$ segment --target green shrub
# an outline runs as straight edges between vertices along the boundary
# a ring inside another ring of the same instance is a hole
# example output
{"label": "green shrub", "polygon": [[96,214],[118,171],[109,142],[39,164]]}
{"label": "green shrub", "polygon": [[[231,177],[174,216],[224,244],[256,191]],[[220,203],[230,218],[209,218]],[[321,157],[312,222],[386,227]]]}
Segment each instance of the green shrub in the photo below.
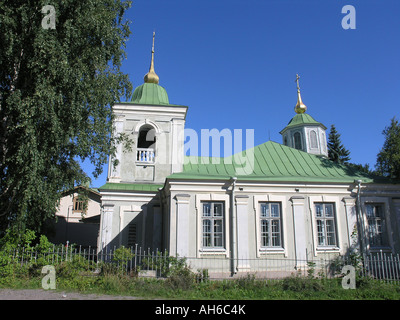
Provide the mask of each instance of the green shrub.
{"label": "green shrub", "polygon": [[263,281],[257,280],[256,279],[254,274],[250,274],[248,273],[247,275],[234,280],[235,284],[237,285],[237,287],[247,290],[254,290],[265,286],[265,284]]}
{"label": "green shrub", "polygon": [[117,264],[116,265],[116,269],[115,270],[119,272],[123,272],[128,270],[128,262],[133,259],[135,255],[132,253],[130,249],[126,248],[122,245],[121,247],[115,250],[114,253],[112,261]]}
{"label": "green shrub", "polygon": [[209,279],[209,274],[208,269],[198,269],[198,273],[196,275],[196,281],[199,283],[203,282],[207,282]]}
{"label": "green shrub", "polygon": [[71,279],[80,275],[95,270],[96,264],[92,261],[87,260],[86,258],[78,255],[73,255],[72,259],[60,262],[55,264],[57,277],[59,277],[67,279]]}
{"label": "green shrub", "polygon": [[195,278],[196,280],[195,274],[191,271],[189,267],[186,263],[186,258],[173,257],[169,257],[169,261],[170,265],[169,266],[168,277],[165,283],[173,289],[178,289],[187,290],[191,288],[195,283]]}
{"label": "green shrub", "polygon": [[297,274],[292,274],[291,276],[283,279],[282,282],[282,288],[285,290],[296,292],[302,292],[306,290],[316,291],[320,291],[324,289],[324,287],[322,283],[319,279],[312,279],[309,277],[303,277]]}

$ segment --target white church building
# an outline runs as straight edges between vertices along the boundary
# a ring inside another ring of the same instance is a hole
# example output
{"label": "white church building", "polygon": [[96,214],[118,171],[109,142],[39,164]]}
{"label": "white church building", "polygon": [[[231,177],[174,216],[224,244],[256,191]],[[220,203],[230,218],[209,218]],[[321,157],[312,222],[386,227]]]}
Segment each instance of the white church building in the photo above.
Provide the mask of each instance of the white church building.
{"label": "white church building", "polygon": [[135,89],[131,102],[119,103],[114,106],[115,120],[115,134],[129,133],[135,143],[130,150],[124,150],[123,145],[118,146],[116,167],[110,158],[107,183],[99,188],[102,204],[98,250],[123,246],[137,246],[147,250],[166,250],[170,254],[188,258],[195,268],[208,260],[207,269],[222,268],[233,273],[247,272],[255,269],[259,262],[277,259],[291,261],[297,266],[305,265],[306,261],[346,254],[353,248],[368,252],[378,251],[400,253],[400,185],[361,174],[350,167],[332,162],[327,157],[326,127],[310,116],[301,98],[298,77],[297,82],[298,99],[294,116],[282,130],[282,144],[269,141],[229,157],[220,158],[184,156],[184,132],[188,106],[170,104],[165,88],[159,85],[159,78],[154,70],[154,36],[150,70],[144,78],[144,83]]}

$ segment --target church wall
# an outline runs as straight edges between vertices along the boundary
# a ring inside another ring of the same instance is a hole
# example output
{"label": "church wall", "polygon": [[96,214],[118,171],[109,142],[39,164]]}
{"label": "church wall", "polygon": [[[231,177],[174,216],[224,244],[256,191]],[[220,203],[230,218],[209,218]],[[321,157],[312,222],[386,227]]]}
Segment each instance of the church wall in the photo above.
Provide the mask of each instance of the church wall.
{"label": "church wall", "polygon": [[[251,183],[237,182],[232,196],[232,182],[201,181],[169,181],[162,193],[162,204],[158,193],[148,194],[130,192],[102,192],[103,206],[101,232],[100,238],[112,248],[129,244],[129,223],[136,222],[136,235],[135,244],[145,250],[167,250],[170,255],[185,256],[193,270],[207,269],[211,272],[235,270],[240,273],[263,270],[286,264],[286,269],[293,272],[295,267],[304,269],[311,260],[331,259],[338,255],[345,255],[351,248],[358,248],[358,239],[352,236],[358,221],[356,203],[357,188],[354,183],[349,185],[329,184]],[[394,253],[399,251],[400,198],[397,190],[376,185],[363,187],[361,200],[364,211],[367,203],[384,203],[390,245]],[[204,202],[223,203],[224,211],[224,245],[220,248],[207,248],[203,246],[202,214]],[[266,248],[261,245],[260,203],[280,203],[281,246]],[[318,228],[316,220],[316,203],[327,203],[333,205],[335,214],[335,234],[337,241],[335,246],[318,246]],[[390,248],[382,249],[390,252]],[[105,233],[109,233],[108,239]]]}
{"label": "church wall", "polygon": [[[233,257],[238,260],[235,266],[240,271],[256,270],[260,265],[260,261],[267,259],[272,264],[274,259],[285,260],[298,267],[306,266],[307,260],[330,259],[338,255],[344,255],[349,252],[350,248],[358,246],[358,240],[351,235],[357,222],[355,200],[355,185],[302,184],[253,184],[237,183],[234,194],[235,198],[236,219],[235,231],[238,236],[234,239],[233,222],[231,216],[232,187],[230,183],[203,182],[191,183],[171,182],[169,199],[171,200],[170,252],[183,256],[195,258],[192,263],[202,264],[201,260],[213,259],[229,260]],[[202,250],[202,217],[200,204],[205,201],[223,201],[225,209],[225,245],[223,249],[211,250]],[[259,206],[261,202],[279,202],[281,206],[281,234],[283,246],[279,248],[263,248],[260,244],[260,219]],[[323,203],[332,204],[335,212],[335,228],[336,246],[324,246],[318,245],[318,230],[315,203]],[[390,225],[389,232],[398,232],[397,224],[400,217],[387,219]],[[387,204],[391,202],[389,195],[383,195]],[[396,210],[400,212],[400,201],[396,200]],[[398,242],[392,240],[392,244],[397,246]],[[180,222],[185,229],[179,229]],[[215,266],[222,262],[216,260]],[[209,269],[213,266],[208,261]],[[391,205],[388,210],[393,211]]]}
{"label": "church wall", "polygon": [[142,249],[147,248],[163,250],[162,246],[162,225],[163,221],[158,194],[154,193],[147,193],[147,194],[131,192],[102,192],[102,210],[100,228],[100,238],[98,246],[98,250],[111,249],[123,246],[127,247],[136,245]]}

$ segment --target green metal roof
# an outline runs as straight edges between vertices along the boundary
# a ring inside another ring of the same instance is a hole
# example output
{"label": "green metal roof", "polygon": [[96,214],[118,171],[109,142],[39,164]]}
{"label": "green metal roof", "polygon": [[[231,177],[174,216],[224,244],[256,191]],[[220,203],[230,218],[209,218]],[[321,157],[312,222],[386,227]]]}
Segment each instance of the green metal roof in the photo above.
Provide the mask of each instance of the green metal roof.
{"label": "green metal roof", "polygon": [[[236,157],[241,156],[245,159],[242,162],[243,166],[235,160],[235,155],[224,158],[192,157],[186,157],[183,172],[170,175],[168,179],[210,179],[223,180],[235,177],[242,180],[253,181],[299,182],[316,182],[351,183],[356,179],[360,179],[364,182],[374,182],[373,178],[357,171],[350,167],[338,164],[320,156],[309,154],[305,152],[270,141],[237,154]],[[241,174],[240,170],[247,164],[252,164],[251,157],[252,152],[254,155],[254,161],[249,170],[248,174]]]}
{"label": "green metal roof", "polygon": [[290,128],[302,125],[317,125],[321,126],[325,129],[327,128],[321,123],[316,121],[313,117],[306,113],[301,113],[303,114],[297,114],[290,120],[288,124],[280,133],[281,133]]}
{"label": "green metal roof", "polygon": [[157,184],[146,184],[126,183],[107,183],[99,188],[97,188],[101,191],[111,190],[116,191],[120,190],[121,191],[136,191],[153,192],[157,192],[159,188],[163,188],[163,185]]}
{"label": "green metal roof", "polygon": [[131,103],[157,105],[169,105],[169,99],[166,90],[161,86],[157,84],[151,83],[144,83],[137,87],[134,91]]}

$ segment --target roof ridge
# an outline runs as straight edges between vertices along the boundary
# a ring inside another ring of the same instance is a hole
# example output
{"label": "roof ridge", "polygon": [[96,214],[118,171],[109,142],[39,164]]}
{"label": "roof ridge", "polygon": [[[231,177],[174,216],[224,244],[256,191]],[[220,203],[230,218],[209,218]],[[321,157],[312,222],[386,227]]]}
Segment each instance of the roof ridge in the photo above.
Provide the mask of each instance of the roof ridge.
{"label": "roof ridge", "polygon": [[[185,164],[183,172],[171,174],[168,178],[194,179],[228,179],[233,176],[237,176],[239,179],[261,181],[327,182],[351,183],[356,179],[362,179],[366,182],[371,182],[375,181],[373,177],[362,173],[350,167],[338,164],[326,158],[319,155],[311,154],[270,140],[226,157],[185,156],[193,161]],[[241,165],[246,167],[244,173],[238,173]],[[242,156],[238,160],[234,157],[238,155]],[[250,152],[254,153],[253,157]],[[217,159],[218,161],[211,161]]]}

